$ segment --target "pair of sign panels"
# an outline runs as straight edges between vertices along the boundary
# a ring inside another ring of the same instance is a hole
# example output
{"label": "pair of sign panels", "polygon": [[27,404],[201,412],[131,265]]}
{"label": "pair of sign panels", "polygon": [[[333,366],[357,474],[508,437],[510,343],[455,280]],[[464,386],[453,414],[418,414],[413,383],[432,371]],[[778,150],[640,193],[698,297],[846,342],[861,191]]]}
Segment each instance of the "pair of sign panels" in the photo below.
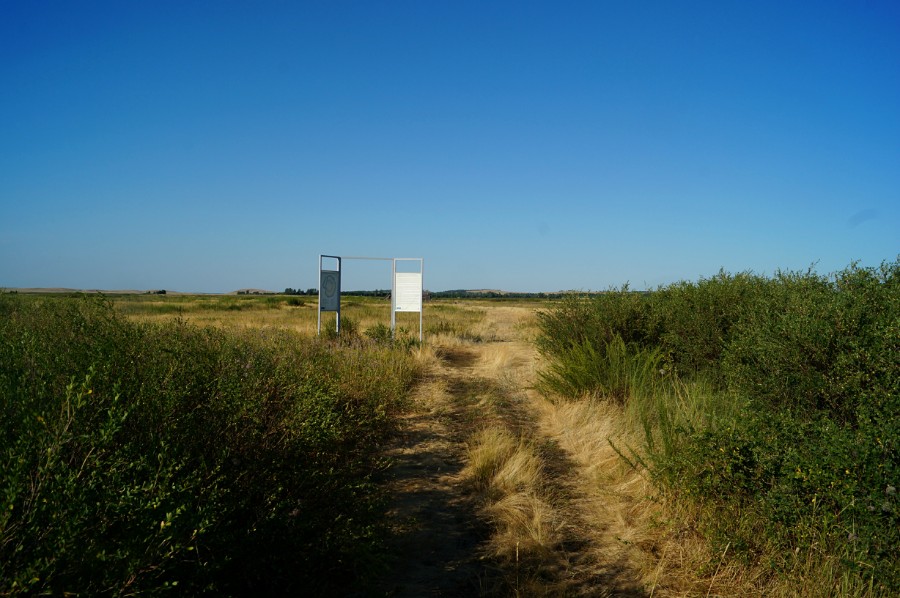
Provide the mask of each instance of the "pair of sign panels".
{"label": "pair of sign panels", "polygon": [[[379,260],[392,262],[391,313],[391,331],[396,329],[396,312],[419,312],[419,337],[422,341],[422,306],[424,258],[392,258],[348,257],[319,255],[319,314],[317,331],[321,332],[321,322],[322,312],[336,312],[336,330],[340,332],[341,273],[343,260]],[[398,263],[410,263],[418,262],[418,272],[398,271]],[[335,260],[334,269],[324,269],[323,264],[324,259]]]}

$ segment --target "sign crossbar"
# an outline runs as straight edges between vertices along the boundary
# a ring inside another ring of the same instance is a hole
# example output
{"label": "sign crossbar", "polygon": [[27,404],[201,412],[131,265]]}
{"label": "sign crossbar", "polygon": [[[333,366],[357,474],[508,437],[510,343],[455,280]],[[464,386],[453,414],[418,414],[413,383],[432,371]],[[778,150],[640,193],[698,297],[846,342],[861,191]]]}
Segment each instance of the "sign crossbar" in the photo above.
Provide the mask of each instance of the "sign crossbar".
{"label": "sign crossbar", "polygon": [[[340,307],[342,260],[392,261],[391,312],[391,332],[396,330],[396,315],[398,311],[419,313],[419,341],[423,341],[423,294],[424,258],[403,258],[352,256],[340,256],[320,254],[318,263],[319,275],[319,290],[317,334],[321,333],[321,322],[322,312],[333,310],[336,314],[336,331],[340,333]],[[397,267],[398,262],[419,262],[419,272],[398,272]],[[337,270],[323,270],[323,262],[325,258],[337,260]]]}
{"label": "sign crossbar", "polygon": [[369,260],[390,261],[399,258],[381,257],[372,257],[350,256],[342,256],[342,259],[349,260]]}

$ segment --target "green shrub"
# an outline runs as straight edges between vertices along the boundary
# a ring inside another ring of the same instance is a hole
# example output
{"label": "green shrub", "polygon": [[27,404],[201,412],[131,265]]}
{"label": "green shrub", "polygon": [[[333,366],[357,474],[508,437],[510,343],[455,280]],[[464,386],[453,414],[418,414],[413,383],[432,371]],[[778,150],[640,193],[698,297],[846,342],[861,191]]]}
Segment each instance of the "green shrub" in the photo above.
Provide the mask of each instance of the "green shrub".
{"label": "green shrub", "polygon": [[618,291],[611,291],[591,296],[571,294],[566,296],[551,309],[537,313],[541,333],[535,342],[543,354],[550,356],[564,354],[573,347],[583,345],[586,341],[599,346],[612,341],[618,335],[627,345],[650,346],[657,343],[659,331],[652,315],[649,295],[629,292],[627,285]]}
{"label": "green shrub", "polygon": [[705,530],[722,547],[727,541],[739,555],[767,559],[777,571],[790,570],[798,558],[809,558],[810,554],[835,555],[846,571],[872,582],[873,586],[890,594],[900,587],[900,575],[895,558],[900,541],[900,503],[896,497],[898,424],[886,422],[876,429],[854,430],[837,425],[827,417],[811,420],[796,417],[791,412],[745,409],[725,425],[715,429],[695,430],[682,441],[682,451],[657,462],[656,475],[672,488],[706,506]]}
{"label": "green shrub", "polygon": [[190,594],[209,592],[230,594],[310,591],[332,593],[365,579],[378,565],[379,495],[370,477],[377,466],[375,447],[392,431],[392,413],[416,372],[404,352],[328,345],[281,330],[229,331],[196,328],[179,321],[162,325],[137,325],[120,318],[103,299],[39,299],[3,297],[0,307],[0,593],[156,593],[167,588]]}
{"label": "green shrub", "polygon": [[721,271],[717,276],[694,283],[686,282],[676,283],[652,293],[650,297],[650,312],[657,329],[657,336],[647,339],[664,350],[678,375],[692,377],[699,375],[720,382],[719,362],[725,348],[730,342],[733,328],[740,318],[742,308],[759,293],[766,284],[766,280],[748,273],[731,275]]}
{"label": "green shrub", "polygon": [[588,339],[551,355],[547,369],[539,373],[541,387],[545,392],[568,396],[580,396],[586,394],[598,394],[621,403],[638,393],[652,394],[665,371],[660,350],[654,349],[642,349],[634,346],[628,347],[620,336],[616,335],[598,348]]}
{"label": "green shrub", "polygon": [[348,316],[342,315],[340,317],[340,333],[342,336],[351,337],[357,336],[359,331],[357,321]]}
{"label": "green shrub", "polygon": [[[711,279],[672,285],[644,296],[622,291],[590,298],[572,296],[541,316],[538,346],[550,363],[543,382],[566,395],[595,391],[617,398],[624,396],[644,430],[646,442],[641,456],[663,489],[675,497],[702,505],[702,528],[720,552],[772,565],[773,574],[798,576],[831,589],[891,596],[900,591],[900,506],[897,498],[900,470],[900,259],[877,268],[850,267],[833,275],[781,272],[770,278],[722,273]],[[653,393],[606,390],[621,387],[623,365],[640,354],[645,363],[662,363],[670,383],[653,385]]]}
{"label": "green shrub", "polygon": [[380,323],[366,330],[365,335],[376,342],[382,344],[390,344],[393,339],[393,333],[389,326]]}
{"label": "green shrub", "polygon": [[549,310],[538,314],[541,333],[536,343],[545,355],[563,355],[574,347],[586,343],[608,343],[618,336],[628,345],[661,352],[669,367],[681,375],[701,375],[714,379],[720,376],[719,361],[743,306],[758,292],[765,280],[750,274],[730,275],[722,271],[716,276],[696,283],[682,282],[647,293],[632,292],[627,287],[589,296],[569,295]]}
{"label": "green shrub", "polygon": [[830,279],[812,274],[781,273],[767,286],[765,295],[746,306],[736,328],[735,337],[724,356],[722,368],[732,387],[753,398],[780,408],[790,408],[808,412],[824,410],[837,421],[854,425],[864,413],[883,413],[885,407],[895,409],[900,386],[900,261],[874,270],[852,266]]}

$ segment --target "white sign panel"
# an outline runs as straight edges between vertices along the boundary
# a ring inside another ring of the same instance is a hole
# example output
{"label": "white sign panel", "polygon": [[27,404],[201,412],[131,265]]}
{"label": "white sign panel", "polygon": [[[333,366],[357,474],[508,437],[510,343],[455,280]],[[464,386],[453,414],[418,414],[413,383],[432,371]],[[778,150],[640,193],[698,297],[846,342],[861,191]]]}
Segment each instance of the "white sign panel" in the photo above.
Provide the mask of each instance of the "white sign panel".
{"label": "white sign panel", "polygon": [[320,307],[321,311],[340,311],[340,271],[329,271],[323,270],[320,274]]}
{"label": "white sign panel", "polygon": [[411,273],[403,272],[395,273],[396,310],[407,312],[422,312],[422,272]]}

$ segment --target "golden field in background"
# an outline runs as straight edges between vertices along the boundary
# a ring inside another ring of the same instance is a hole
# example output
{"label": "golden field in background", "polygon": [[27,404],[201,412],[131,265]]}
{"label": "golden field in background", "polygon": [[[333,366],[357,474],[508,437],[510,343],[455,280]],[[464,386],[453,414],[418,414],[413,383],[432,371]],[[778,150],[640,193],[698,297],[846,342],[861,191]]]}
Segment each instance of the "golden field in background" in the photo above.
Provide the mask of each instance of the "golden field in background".
{"label": "golden field in background", "polygon": [[[121,314],[138,321],[157,322],[178,318],[195,325],[223,327],[233,326],[246,328],[273,327],[293,330],[305,335],[315,335],[317,331],[317,296],[255,295],[124,295],[107,295]],[[422,322],[425,341],[448,341],[454,338],[478,342],[496,340],[499,327],[507,326],[494,317],[486,318],[487,311],[508,308],[528,308],[535,310],[550,303],[546,300],[434,299],[424,304]],[[341,303],[343,326],[360,334],[379,326],[391,326],[390,300],[385,298],[354,296],[344,296]],[[419,313],[396,313],[397,336],[418,337]],[[336,322],[335,312],[322,312],[322,331],[333,330]]]}

